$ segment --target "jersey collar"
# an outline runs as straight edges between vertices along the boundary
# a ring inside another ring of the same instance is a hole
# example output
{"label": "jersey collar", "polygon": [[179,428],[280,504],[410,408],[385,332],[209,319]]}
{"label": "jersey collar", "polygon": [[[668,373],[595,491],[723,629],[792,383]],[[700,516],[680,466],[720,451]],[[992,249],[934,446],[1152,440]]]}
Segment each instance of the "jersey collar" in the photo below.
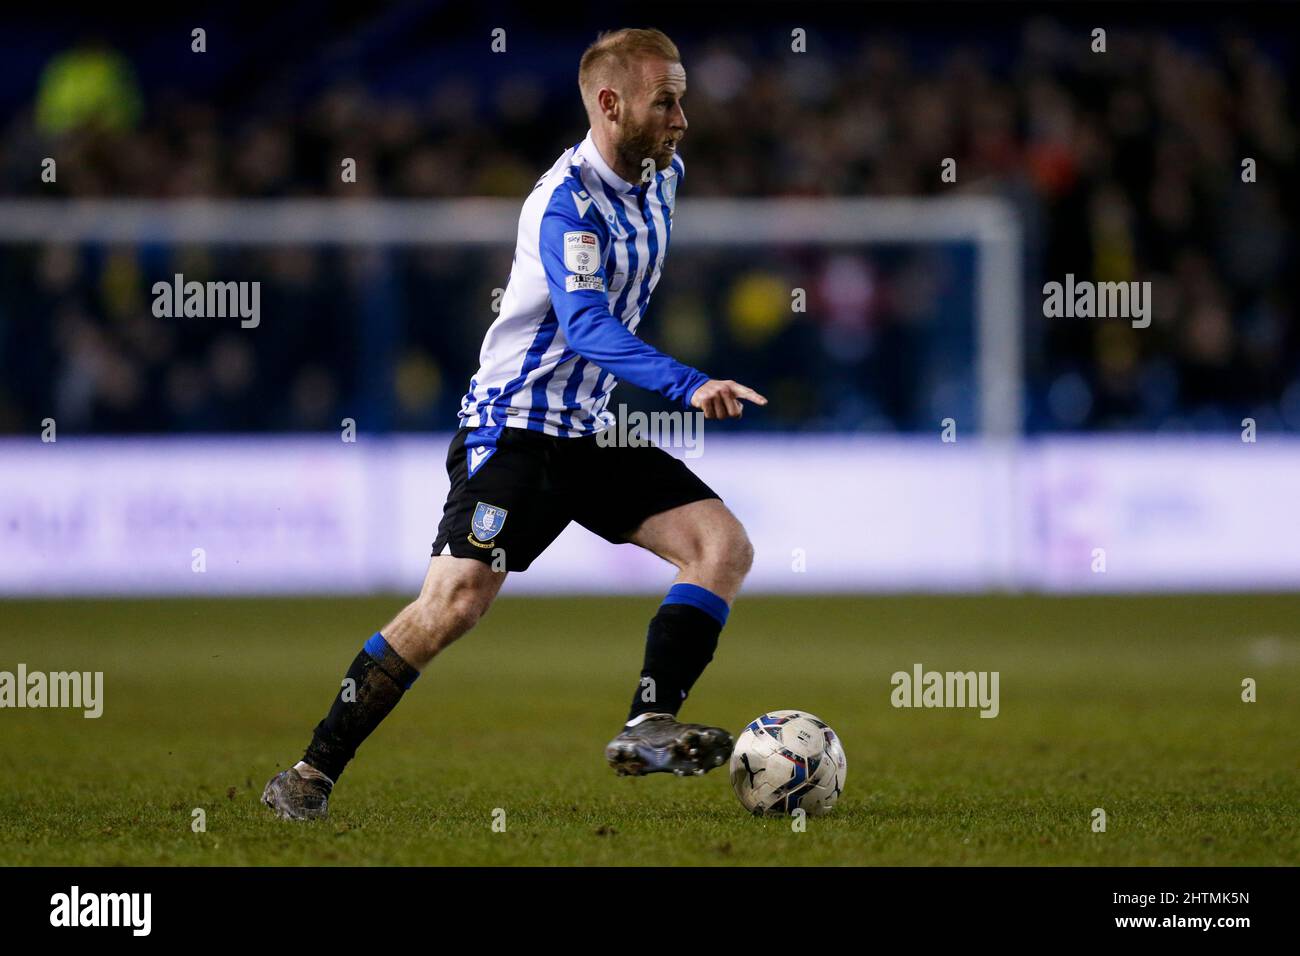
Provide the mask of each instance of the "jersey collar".
{"label": "jersey collar", "polygon": [[619,193],[626,194],[635,192],[639,189],[638,185],[625,180],[611,169],[600,154],[599,150],[594,141],[592,132],[589,130],[586,137],[578,146],[578,151],[591,165],[603,181]]}

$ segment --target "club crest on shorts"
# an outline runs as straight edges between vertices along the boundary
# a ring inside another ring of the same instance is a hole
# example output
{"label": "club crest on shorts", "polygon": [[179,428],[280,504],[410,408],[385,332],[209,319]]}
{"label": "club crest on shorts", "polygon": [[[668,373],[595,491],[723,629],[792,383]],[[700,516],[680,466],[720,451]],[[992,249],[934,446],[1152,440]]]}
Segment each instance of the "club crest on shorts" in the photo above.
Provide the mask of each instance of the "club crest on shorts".
{"label": "club crest on shorts", "polygon": [[498,535],[504,524],[508,513],[506,509],[480,502],[477,503],[471,525],[471,530],[474,537],[483,542],[489,542]]}

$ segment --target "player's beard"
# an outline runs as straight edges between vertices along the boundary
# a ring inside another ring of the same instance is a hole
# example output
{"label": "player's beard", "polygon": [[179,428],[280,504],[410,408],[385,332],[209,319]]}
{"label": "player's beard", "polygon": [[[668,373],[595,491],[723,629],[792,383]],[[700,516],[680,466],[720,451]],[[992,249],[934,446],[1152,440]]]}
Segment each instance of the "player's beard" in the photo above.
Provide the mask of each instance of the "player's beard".
{"label": "player's beard", "polygon": [[630,123],[626,126],[627,132],[616,149],[626,167],[636,170],[638,177],[642,174],[644,160],[649,157],[655,162],[656,170],[663,170],[669,166],[673,154],[665,148],[664,143],[669,137],[666,132],[660,132]]}

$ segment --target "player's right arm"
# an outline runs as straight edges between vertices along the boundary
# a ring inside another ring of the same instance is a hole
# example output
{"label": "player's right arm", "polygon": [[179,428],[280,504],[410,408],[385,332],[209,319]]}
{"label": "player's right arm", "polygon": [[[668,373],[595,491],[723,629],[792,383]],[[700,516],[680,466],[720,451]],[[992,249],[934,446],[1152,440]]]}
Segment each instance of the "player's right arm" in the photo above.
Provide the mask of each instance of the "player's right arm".
{"label": "player's right arm", "polygon": [[[716,382],[704,373],[667,356],[631,333],[609,310],[604,254],[611,237],[594,203],[587,203],[580,213],[581,195],[564,183],[555,190],[541,219],[539,250],[552,305],[568,344],[581,356],[621,379],[661,394],[688,407],[702,408],[707,417],[734,417],[740,414],[738,396],[766,404],[766,400],[733,382]],[[734,386],[748,394],[743,395],[721,386]]]}

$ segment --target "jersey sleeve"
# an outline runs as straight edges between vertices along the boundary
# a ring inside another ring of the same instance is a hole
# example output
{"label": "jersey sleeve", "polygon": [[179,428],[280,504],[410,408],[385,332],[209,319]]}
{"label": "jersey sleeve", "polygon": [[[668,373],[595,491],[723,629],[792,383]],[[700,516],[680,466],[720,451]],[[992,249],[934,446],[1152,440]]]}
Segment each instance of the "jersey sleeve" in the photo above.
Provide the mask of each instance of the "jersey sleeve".
{"label": "jersey sleeve", "polygon": [[662,353],[633,334],[614,317],[609,309],[604,255],[611,239],[595,205],[589,198],[580,216],[584,193],[573,190],[567,182],[557,187],[541,220],[539,248],[551,300],[560,327],[570,347],[582,357],[626,381],[661,394],[688,407],[693,392],[710,378],[705,374]]}

